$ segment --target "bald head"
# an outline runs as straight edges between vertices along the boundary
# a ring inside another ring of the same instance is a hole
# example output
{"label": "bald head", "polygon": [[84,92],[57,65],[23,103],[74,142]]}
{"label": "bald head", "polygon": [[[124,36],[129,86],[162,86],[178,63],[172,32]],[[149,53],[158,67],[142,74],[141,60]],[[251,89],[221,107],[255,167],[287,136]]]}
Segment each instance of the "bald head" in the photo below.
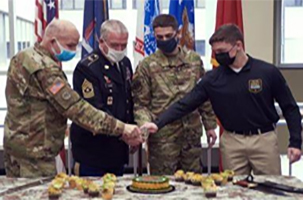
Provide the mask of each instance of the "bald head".
{"label": "bald head", "polygon": [[65,20],[62,20],[54,19],[46,28],[41,44],[41,45],[47,49],[52,53],[55,51],[56,53],[60,53],[60,45],[65,49],[73,51],[76,51],[76,48],[79,42],[80,35],[75,25],[69,21]]}
{"label": "bald head", "polygon": [[69,21],[65,20],[62,20],[54,19],[47,27],[44,34],[44,38],[50,38],[55,37],[59,39],[61,37],[70,37],[69,33],[70,34],[74,34],[75,36],[79,36],[79,34],[75,25]]}

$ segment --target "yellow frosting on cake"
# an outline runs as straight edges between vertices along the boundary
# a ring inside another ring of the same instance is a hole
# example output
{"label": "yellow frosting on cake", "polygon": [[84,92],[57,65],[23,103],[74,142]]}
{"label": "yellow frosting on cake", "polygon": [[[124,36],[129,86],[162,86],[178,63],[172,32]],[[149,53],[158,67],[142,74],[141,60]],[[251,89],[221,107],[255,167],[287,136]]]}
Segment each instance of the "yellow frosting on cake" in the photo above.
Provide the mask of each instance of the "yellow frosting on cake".
{"label": "yellow frosting on cake", "polygon": [[137,177],[133,179],[132,183],[132,187],[137,189],[148,190],[158,190],[165,189],[169,188],[169,179],[163,176],[144,176],[140,177]]}

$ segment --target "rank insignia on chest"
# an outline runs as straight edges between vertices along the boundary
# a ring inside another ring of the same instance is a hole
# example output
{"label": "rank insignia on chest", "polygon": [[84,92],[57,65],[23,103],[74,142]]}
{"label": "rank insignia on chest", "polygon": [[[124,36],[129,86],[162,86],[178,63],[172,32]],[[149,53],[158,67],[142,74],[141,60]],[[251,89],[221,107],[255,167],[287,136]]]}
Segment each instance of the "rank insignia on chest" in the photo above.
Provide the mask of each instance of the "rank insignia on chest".
{"label": "rank insignia on chest", "polygon": [[110,89],[113,88],[113,84],[110,78],[106,76],[104,76],[105,83],[105,87]]}
{"label": "rank insignia on chest", "polygon": [[82,91],[84,98],[91,98],[95,96],[94,91],[94,89],[92,83],[90,82],[86,79],[85,79],[82,84]]}
{"label": "rank insignia on chest", "polygon": [[252,79],[250,80],[249,81],[249,91],[252,93],[258,93],[262,91],[262,79]]}
{"label": "rank insignia on chest", "polygon": [[113,97],[112,96],[108,96],[107,101],[107,105],[112,105],[113,103]]}

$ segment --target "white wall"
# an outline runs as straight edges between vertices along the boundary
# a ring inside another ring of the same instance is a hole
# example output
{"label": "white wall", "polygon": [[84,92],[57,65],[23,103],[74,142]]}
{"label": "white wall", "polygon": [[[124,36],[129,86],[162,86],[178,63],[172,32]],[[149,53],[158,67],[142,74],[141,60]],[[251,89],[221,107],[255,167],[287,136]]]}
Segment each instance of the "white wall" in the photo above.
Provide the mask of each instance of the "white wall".
{"label": "white wall", "polygon": [[243,14],[244,32],[246,52],[250,54],[255,57],[262,59],[269,62],[273,62],[273,57],[274,53],[273,49],[274,31],[273,33],[274,19],[274,0],[243,0],[242,2]]}
{"label": "white wall", "polygon": [[[31,21],[34,21],[35,17],[35,6],[32,5],[35,5],[35,0],[14,0],[15,6],[15,11],[17,16]],[[8,2],[13,0],[0,0],[0,11],[8,12]]]}
{"label": "white wall", "polygon": [[8,0],[0,0],[0,11],[2,11],[7,12],[8,10]]}

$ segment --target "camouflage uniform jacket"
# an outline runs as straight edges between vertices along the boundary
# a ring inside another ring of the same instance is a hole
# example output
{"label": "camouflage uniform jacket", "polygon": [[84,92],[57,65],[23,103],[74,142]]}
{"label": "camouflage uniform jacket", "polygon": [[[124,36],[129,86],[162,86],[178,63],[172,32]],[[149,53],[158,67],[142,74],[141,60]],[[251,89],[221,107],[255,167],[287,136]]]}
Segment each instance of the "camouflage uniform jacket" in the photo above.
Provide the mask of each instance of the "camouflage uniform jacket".
{"label": "camouflage uniform jacket", "polygon": [[7,108],[8,109],[5,120],[4,141],[4,147],[6,152],[18,158],[33,159],[54,158],[59,152],[63,144],[67,122],[67,117],[71,120],[94,133],[102,133],[106,134],[119,135],[123,132],[124,124],[103,112],[99,111],[82,99],[76,92],[72,90],[63,71],[58,65],[49,52],[37,43],[34,47],[25,50],[20,52],[15,56],[11,60],[7,76],[6,94]]}
{"label": "camouflage uniform jacket", "polygon": [[[193,51],[189,51],[184,48],[179,47],[180,51],[176,56],[170,57],[165,56],[162,52],[158,50],[154,53],[140,62],[136,70],[133,81],[133,95],[135,120],[140,126],[145,122],[153,121],[172,104],[180,99],[193,88],[198,80],[203,76],[205,72],[202,61],[199,55]],[[200,108],[188,115],[168,125],[155,134],[149,139],[158,138],[177,137],[179,132],[187,131],[196,133],[197,138],[202,135],[202,129],[200,114],[201,114],[204,127],[207,130],[216,128],[216,118],[209,101],[203,104]]]}

